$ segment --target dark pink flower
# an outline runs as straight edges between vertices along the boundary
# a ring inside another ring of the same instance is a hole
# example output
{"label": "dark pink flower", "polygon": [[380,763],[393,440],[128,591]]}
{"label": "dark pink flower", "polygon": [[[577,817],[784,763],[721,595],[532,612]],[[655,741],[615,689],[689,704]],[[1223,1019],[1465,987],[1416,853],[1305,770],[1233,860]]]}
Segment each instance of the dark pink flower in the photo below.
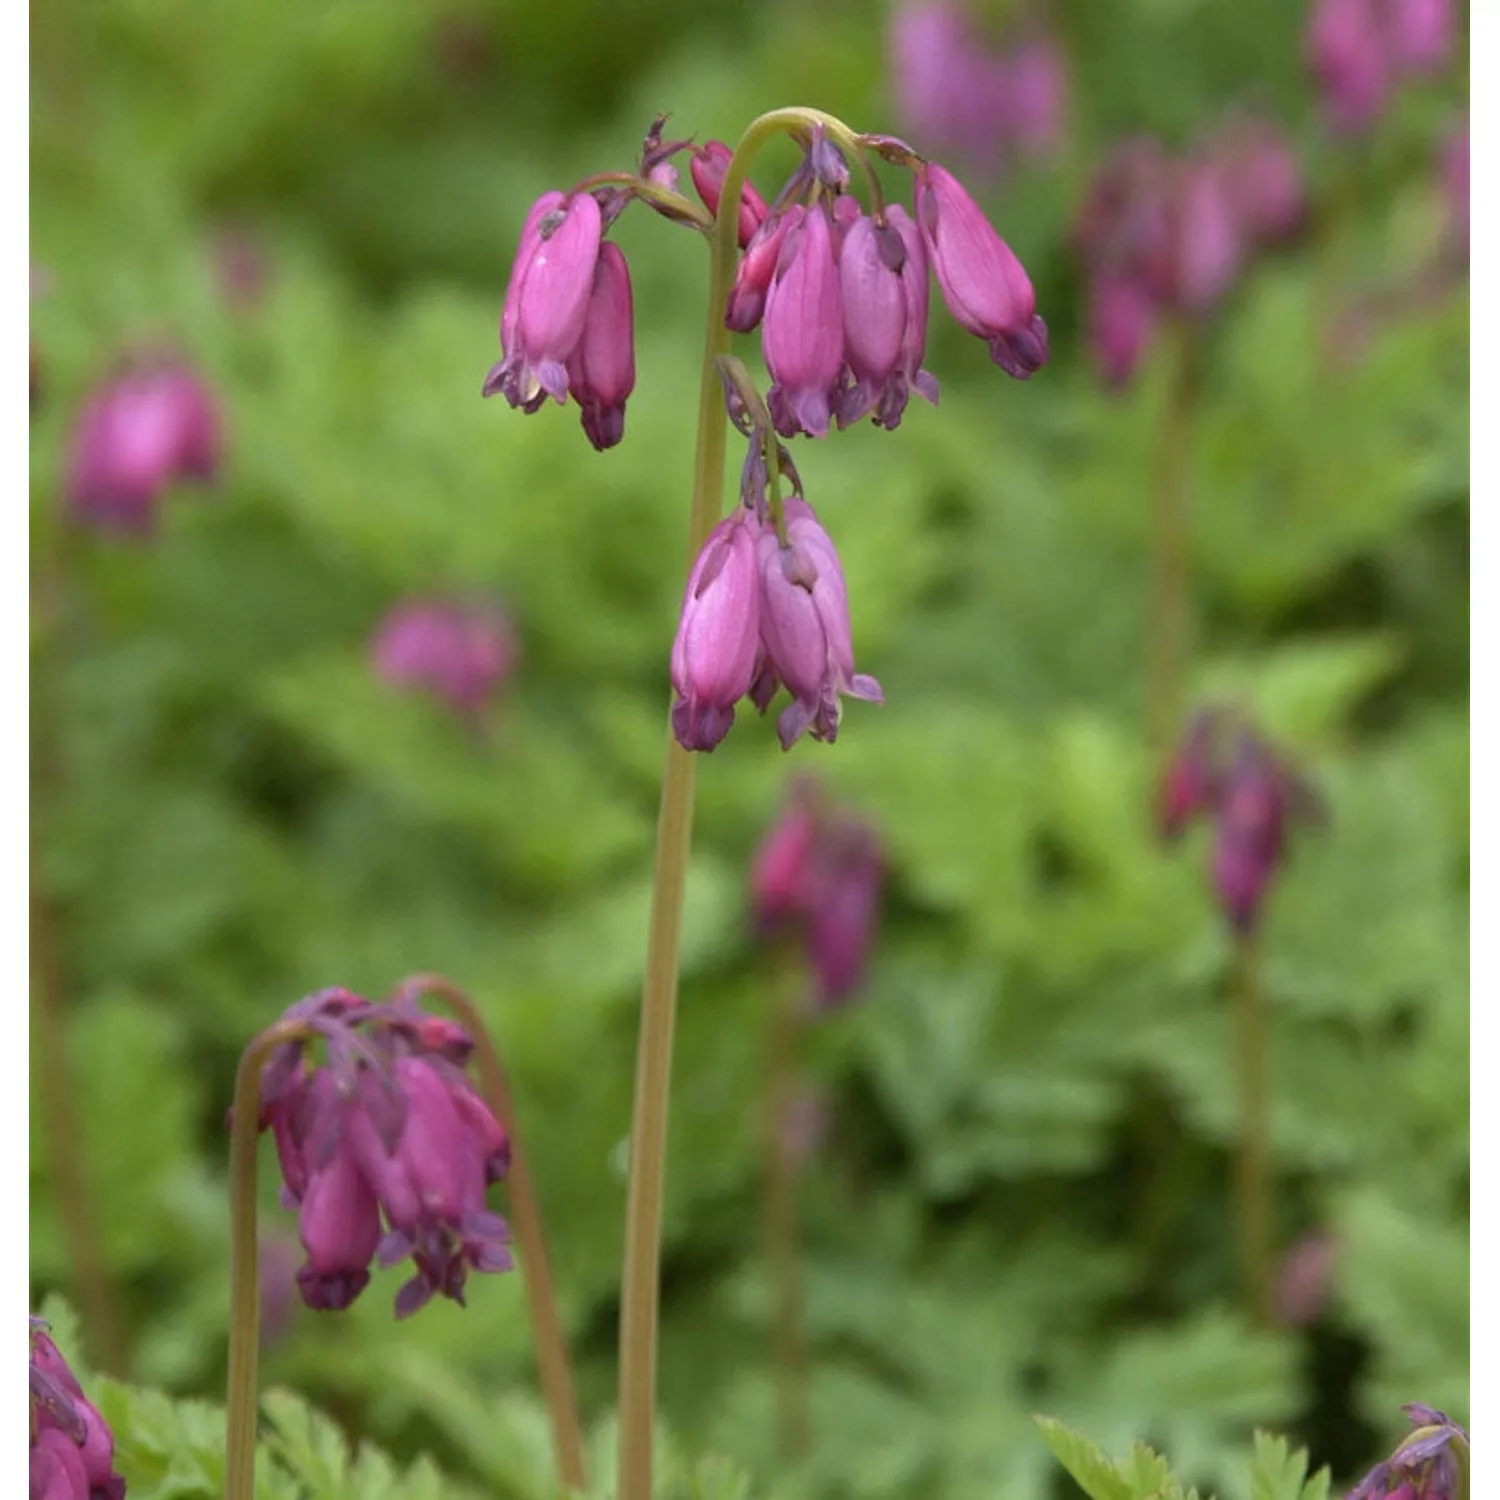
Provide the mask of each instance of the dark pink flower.
{"label": "dark pink flower", "polygon": [[71,440],[64,500],[75,521],[105,530],[142,534],[150,532],[158,503],[170,486],[188,480],[211,481],[218,466],[221,436],[219,415],[211,391],[187,366],[173,359],[149,356],[110,379],[89,398]]}
{"label": "dark pink flower", "polygon": [[744,333],[753,330],[762,320],[769,291],[780,257],[783,239],[791,221],[787,212],[771,212],[752,236],[741,258],[726,308],[725,325],[733,331]]}
{"label": "dark pink flower", "polygon": [[1470,1441],[1468,1432],[1441,1412],[1418,1403],[1410,1403],[1402,1408],[1414,1429],[1398,1446],[1390,1459],[1379,1464],[1348,1494],[1347,1500],[1469,1500]]}
{"label": "dark pink flower", "polygon": [[777,268],[768,291],[762,333],[762,354],[773,379],[767,402],[776,430],[785,437],[803,432],[812,437],[827,436],[832,406],[844,360],[844,334],[839,277],[829,216],[820,206],[806,209],[797,204],[787,211]]}
{"label": "dark pink flower", "polygon": [[1301,229],[1306,215],[1306,195],[1301,166],[1285,138],[1268,120],[1250,118],[1235,125],[1224,141],[1222,162],[1225,185],[1248,238],[1258,246],[1272,245],[1288,239]]}
{"label": "dark pink flower", "polygon": [[392,685],[423,690],[445,701],[464,718],[475,719],[516,665],[520,651],[513,629],[500,611],[492,605],[419,598],[396,607],[381,621],[371,648],[376,673]]}
{"label": "dark pink flower", "polygon": [[1133,378],[1154,337],[1159,321],[1159,308],[1156,299],[1140,280],[1130,275],[1103,270],[1090,278],[1087,326],[1088,343],[1105,381],[1112,386],[1123,386]]}
{"label": "dark pink flower", "polygon": [[41,1500],[123,1500],[126,1485],[114,1466],[114,1436],[97,1409],[88,1401],[69,1365],[46,1332],[46,1322],[33,1318],[30,1322],[30,1477],[32,1497]]}
{"label": "dark pink flower", "polygon": [[765,527],[755,545],[760,576],[760,636],[766,667],[793,698],[778,718],[777,731],[784,749],[809,730],[815,739],[833,741],[837,736],[844,694],[877,704],[883,702],[882,690],[875,678],[855,672],[845,577],[833,543],[810,506],[799,500],[786,501],[787,544],[784,548],[772,527]]}
{"label": "dark pink flower", "polygon": [[[693,153],[689,164],[695,188],[710,213],[717,214],[723,183],[733,156],[731,148],[722,141],[710,140]],[[741,250],[745,249],[768,215],[768,209],[764,200],[751,184],[746,182],[742,188],[738,212],[738,237]]]}
{"label": "dark pink flower", "polygon": [[1222,716],[1216,709],[1202,709],[1194,715],[1176,748],[1162,778],[1158,795],[1158,818],[1161,837],[1169,843],[1178,839],[1194,819],[1214,809],[1222,778],[1218,758]]}
{"label": "dark pink flower", "polygon": [[1391,73],[1387,40],[1382,28],[1378,0],[1316,0],[1306,39],[1308,61],[1323,90],[1325,111],[1333,128],[1342,133],[1357,133],[1371,126],[1384,107],[1390,89]]}
{"label": "dark pink flower", "polygon": [[594,447],[600,452],[619,443],[623,435],[626,400],[635,387],[632,292],[628,268],[623,252],[611,241],[601,246],[582,336],[566,364],[570,390],[582,409],[581,422]]}
{"label": "dark pink flower", "polygon": [[732,727],[736,703],[749,692],[755,675],[760,625],[760,606],[756,562],[757,522],[742,509],[715,526],[692,570],[686,586],[680,620],[671,655],[671,679],[677,698],[671,713],[673,732],[686,750],[712,750]]}
{"label": "dark pink flower", "polygon": [[1458,27],[1453,0],[1388,0],[1389,47],[1393,66],[1400,74],[1423,75],[1439,72],[1451,61],[1456,48]]}
{"label": "dark pink flower", "polygon": [[1243,264],[1244,248],[1241,224],[1226,176],[1213,161],[1197,160],[1182,164],[1174,198],[1176,242],[1175,304],[1186,312],[1201,313],[1207,311],[1228,292]]}
{"label": "dark pink flower", "polygon": [[939,165],[926,163],[916,171],[915,219],[923,235],[937,279],[950,312],[966,330],[988,341],[992,359],[1015,378],[1025,379],[1044,364],[1048,355],[1047,327],[1035,310],[1035,295],[1024,268],[956,178]]}
{"label": "dark pink flower", "polygon": [[895,228],[879,224],[873,217],[859,216],[846,233],[837,264],[842,301],[845,349],[854,384],[841,394],[837,409],[841,428],[859,420],[881,403],[894,408],[894,426],[906,401],[904,388],[892,399],[887,393],[892,381],[904,381],[901,370],[908,312],[907,294],[901,273],[908,256],[905,243]]}
{"label": "dark pink flower", "polygon": [[1339,1243],[1327,1232],[1317,1231],[1302,1237],[1284,1256],[1277,1274],[1274,1290],[1274,1307],[1277,1321],[1286,1327],[1304,1327],[1316,1321],[1327,1304]]}

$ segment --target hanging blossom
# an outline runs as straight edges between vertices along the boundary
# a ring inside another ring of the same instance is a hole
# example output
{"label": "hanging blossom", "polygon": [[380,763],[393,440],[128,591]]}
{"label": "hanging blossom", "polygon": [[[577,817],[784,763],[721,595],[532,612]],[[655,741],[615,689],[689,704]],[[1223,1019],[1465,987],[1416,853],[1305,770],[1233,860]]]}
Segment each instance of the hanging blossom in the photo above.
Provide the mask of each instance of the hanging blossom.
{"label": "hanging blossom", "polygon": [[793,783],[788,804],[755,853],[750,872],[751,904],[756,931],[764,940],[796,940],[804,953],[813,981],[811,1004],[824,1012],[846,1004],[862,982],[878,929],[880,900],[886,867],[878,835],[869,823],[833,805],[812,781],[802,778]]}
{"label": "hanging blossom", "polygon": [[949,152],[985,176],[997,176],[1010,155],[1046,157],[1056,153],[1064,134],[1068,87],[1066,63],[1057,41],[1042,30],[1025,29],[1003,50],[989,44],[965,7],[950,0],[918,0],[895,7],[889,29],[890,76],[898,115],[903,127],[938,151]]}
{"label": "hanging blossom", "polygon": [[408,1317],[437,1293],[463,1304],[468,1271],[501,1272],[513,1267],[506,1221],[486,1207],[486,1188],[506,1176],[510,1155],[508,1138],[463,1071],[473,1042],[461,1025],[423,1012],[407,995],[381,1005],[339,988],[311,995],[285,1013],[325,1042],[325,1061],[310,1061],[311,1040],[287,1043],[267,1063],[262,1074],[260,1128],[273,1134],[283,1179],[282,1202],[296,1211],[305,1260],[295,1277],[304,1302],[315,1310],[336,1310],[348,1307],[369,1283],[372,1262],[386,1268],[409,1258],[416,1272],[395,1297],[396,1317]]}
{"label": "hanging blossom", "polygon": [[64,495],[66,510],[75,521],[98,530],[143,535],[152,531],[157,507],[171,486],[188,481],[212,482],[219,468],[223,425],[212,389],[183,361],[173,354],[154,352],[129,359],[88,398],[69,441]]}
{"label": "hanging blossom", "polygon": [[1210,880],[1216,899],[1233,931],[1245,936],[1257,928],[1266,898],[1287,856],[1288,833],[1293,824],[1321,823],[1327,816],[1321,799],[1311,783],[1250,727],[1225,709],[1213,707],[1199,711],[1190,722],[1166,769],[1158,793],[1159,828],[1164,840],[1174,841],[1195,821],[1204,816],[1214,825]]}
{"label": "hanging blossom", "polygon": [[514,629],[504,613],[493,603],[428,598],[410,600],[392,609],[381,621],[370,644],[371,658],[377,675],[394,686],[424,691],[446,703],[463,718],[474,721],[516,667],[521,650]]}
{"label": "hanging blossom", "polygon": [[1272,123],[1251,115],[1232,115],[1193,152],[1173,157],[1155,140],[1139,136],[1122,141],[1096,171],[1077,222],[1076,240],[1088,277],[1087,340],[1105,382],[1119,386],[1130,381],[1167,318],[1206,318],[1223,300],[1256,256],[1296,237],[1306,220],[1306,194],[1300,164]]}
{"label": "hanging blossom", "polygon": [[1399,83],[1438,74],[1448,66],[1456,53],[1459,35],[1459,17],[1453,0],[1316,0],[1311,7],[1305,41],[1306,60],[1321,89],[1325,116],[1332,131],[1342,135],[1360,134],[1370,128],[1383,116]]}
{"label": "hanging blossom", "polygon": [[85,1396],[70,1366],[50,1337],[46,1321],[32,1317],[29,1326],[30,1452],[29,1463],[30,1493],[34,1500],[124,1500],[126,1483],[114,1468],[114,1437],[107,1423]]}
{"label": "hanging blossom", "polygon": [[1348,1495],[1347,1500],[1469,1500],[1470,1439],[1466,1430],[1437,1409],[1411,1402],[1401,1408],[1414,1429],[1398,1446],[1390,1459],[1376,1465]]}

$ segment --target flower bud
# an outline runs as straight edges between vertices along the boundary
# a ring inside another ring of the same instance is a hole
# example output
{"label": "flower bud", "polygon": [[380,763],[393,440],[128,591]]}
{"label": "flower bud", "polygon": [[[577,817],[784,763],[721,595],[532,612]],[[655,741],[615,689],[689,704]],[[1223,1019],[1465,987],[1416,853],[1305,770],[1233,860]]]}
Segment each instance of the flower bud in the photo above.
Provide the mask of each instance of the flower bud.
{"label": "flower bud", "polygon": [[900,273],[906,257],[905,246],[897,232],[863,215],[848,229],[838,263],[845,349],[855,384],[840,395],[838,417],[841,429],[861,419],[884,397],[888,383],[899,375],[907,315],[907,297]]}
{"label": "flower bud", "polygon": [[[752,236],[741,259],[726,307],[725,325],[733,332],[749,333],[761,322],[768,293],[779,260],[783,239],[791,221],[791,211],[770,213]],[[794,210],[799,216],[801,208]]]}
{"label": "flower bud", "polygon": [[94,393],[84,408],[71,441],[65,502],[74,520],[106,530],[142,534],[151,530],[156,506],[169,486],[188,479],[207,481],[214,477],[219,458],[220,423],[211,392],[186,366],[170,361],[140,365],[115,377]]}
{"label": "flower bud", "polygon": [[[691,156],[690,169],[695,188],[710,213],[717,215],[722,188],[733,154],[731,148],[723,141],[709,140]],[[738,240],[741,250],[747,248],[753,236],[765,221],[769,211],[764,199],[748,181],[742,187],[738,213]]]}
{"label": "flower bud", "polygon": [[[378,1200],[347,1138],[339,1142],[331,1161],[311,1173],[301,1203],[298,1220],[299,1236],[308,1258],[297,1273],[297,1283],[307,1306],[316,1310],[341,1310],[348,1307],[370,1281],[369,1267],[381,1238]],[[341,1101],[326,1100],[325,1109],[344,1108]]]}
{"label": "flower bud", "polygon": [[30,1319],[30,1490],[33,1500],[123,1500],[126,1485],[114,1466],[114,1435],[97,1409],[88,1401],[68,1363],[47,1334],[44,1320]]}
{"label": "flower bud", "polygon": [[824,890],[811,917],[808,936],[808,959],[815,978],[814,1000],[819,1009],[831,1009],[844,1004],[862,983],[878,924],[884,869],[878,845],[870,831],[856,825],[842,832],[842,846],[826,879]]}
{"label": "flower bud", "polygon": [[515,667],[520,649],[508,620],[492,605],[435,600],[414,600],[394,608],[380,624],[371,648],[376,674],[394,686],[423,690],[444,702],[465,719],[474,720]]}
{"label": "flower bud", "polygon": [[1005,103],[1004,126],[1009,141],[1028,156],[1043,157],[1054,155],[1062,143],[1068,84],[1065,58],[1055,39],[1039,34],[1019,43],[1003,62],[1006,86],[1002,96]]}
{"label": "flower bud", "polygon": [[1402,1407],[1414,1430],[1400,1443],[1390,1459],[1379,1464],[1348,1494],[1348,1500],[1469,1500],[1470,1441],[1468,1432],[1441,1412],[1416,1402]]}
{"label": "flower bud", "polygon": [[1176,235],[1175,302],[1183,311],[1205,313],[1227,293],[1243,262],[1243,248],[1239,221],[1225,180],[1215,163],[1191,162],[1184,166],[1174,196]]}
{"label": "flower bud", "polygon": [[486,378],[484,394],[502,393],[510,404],[534,412],[548,395],[563,404],[569,392],[566,362],[582,336],[592,293],[603,228],[599,203],[585,191],[554,205],[550,194],[537,201],[527,222],[512,279],[516,300],[502,314],[503,359]]}
{"label": "flower bud", "polygon": [[1324,92],[1324,105],[1332,127],[1342,133],[1357,133],[1371,126],[1384,107],[1390,87],[1390,69],[1375,0],[1317,0],[1307,35],[1307,59]]}
{"label": "flower bud", "polygon": [[988,342],[992,359],[1015,378],[1024,379],[1044,364],[1048,355],[1047,329],[1035,311],[1035,294],[1024,268],[959,182],[943,168],[929,162],[916,171],[915,218],[925,240],[935,274],[949,310],[963,328]]}
{"label": "flower bud", "polygon": [[1456,45],[1457,21],[1452,0],[1389,0],[1388,24],[1390,53],[1393,66],[1399,72],[1410,75],[1426,75],[1441,71],[1451,60]]}
{"label": "flower bud", "polygon": [[1286,141],[1269,121],[1253,120],[1239,128],[1229,142],[1225,164],[1225,182],[1235,210],[1251,240],[1260,245],[1273,245],[1295,235],[1303,224],[1306,211],[1306,196],[1300,164]]}
{"label": "flower bud", "polygon": [[617,444],[623,436],[625,403],[635,384],[632,294],[628,268],[623,252],[611,241],[601,246],[582,336],[567,364],[569,387],[582,409],[581,422],[593,446],[600,452]]}
{"label": "flower bud", "polygon": [[783,547],[772,528],[765,528],[756,545],[761,587],[760,629],[767,662],[793,699],[778,718],[777,733],[785,750],[809,728],[815,740],[836,740],[844,694],[875,703],[883,702],[882,690],[875,678],[855,673],[846,587],[842,568],[832,542],[808,504],[791,499],[786,504],[788,546]]}
{"label": "flower bud", "polygon": [[689,576],[671,658],[671,680],[677,696],[671,715],[674,734],[686,750],[712,750],[732,727],[736,702],[750,690],[756,667],[760,613],[753,523],[745,511],[738,511],[715,526]]}
{"label": "flower bud", "polygon": [[1132,379],[1154,336],[1158,322],[1158,305],[1148,290],[1136,277],[1102,269],[1090,279],[1088,290],[1087,339],[1103,379],[1111,386],[1123,386]]}
{"label": "flower bud", "polygon": [[807,905],[811,873],[821,825],[816,800],[806,789],[798,787],[792,803],[764,839],[753,857],[750,874],[751,905],[757,926],[762,933],[771,933],[790,919],[803,915]]}
{"label": "flower bud", "polygon": [[1175,750],[1163,776],[1158,798],[1159,830],[1164,841],[1173,842],[1179,838],[1193,819],[1214,807],[1219,790],[1220,776],[1215,761],[1216,744],[1220,727],[1220,716],[1214,709],[1204,709],[1194,715]]}
{"label": "flower bud", "polygon": [[799,205],[789,210],[776,273],[768,291],[762,337],[763,358],[774,380],[766,400],[776,430],[785,438],[801,432],[813,437],[827,436],[831,415],[831,405],[844,361],[844,335],[838,267],[835,259],[829,217],[819,206],[806,211]]}

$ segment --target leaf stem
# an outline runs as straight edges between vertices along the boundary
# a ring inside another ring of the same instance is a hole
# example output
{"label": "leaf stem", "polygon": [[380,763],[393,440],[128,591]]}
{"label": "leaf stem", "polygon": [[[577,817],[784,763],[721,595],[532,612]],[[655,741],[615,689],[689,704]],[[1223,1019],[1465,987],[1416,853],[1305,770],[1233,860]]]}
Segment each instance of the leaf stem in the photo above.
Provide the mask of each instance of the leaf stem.
{"label": "leaf stem", "polygon": [[[652,1500],[661,1238],[671,1060],[675,1019],[682,909],[691,842],[695,761],[669,734],[660,804],[637,1059],[626,1215],[620,1334],[618,1500]],[[731,347],[724,317],[736,260],[739,203],[750,163],[763,144],[774,135],[833,119],[816,110],[789,108],[763,114],[745,130],[726,171],[712,237],[705,343],[701,374],[687,563],[690,568],[721,511],[727,420],[718,361]],[[835,120],[834,125],[848,137],[848,127]]]}
{"label": "leaf stem", "polygon": [[476,1064],[483,1097],[510,1139],[510,1164],[505,1181],[513,1225],[519,1247],[538,1372],[551,1423],[554,1452],[559,1478],[577,1492],[587,1490],[583,1440],[568,1349],[559,1314],[539,1205],[519,1131],[514,1101],[499,1052],[475,1002],[463,988],[439,974],[422,974],[406,979],[398,989],[414,998],[426,993],[437,998],[456,1014],[474,1040]]}

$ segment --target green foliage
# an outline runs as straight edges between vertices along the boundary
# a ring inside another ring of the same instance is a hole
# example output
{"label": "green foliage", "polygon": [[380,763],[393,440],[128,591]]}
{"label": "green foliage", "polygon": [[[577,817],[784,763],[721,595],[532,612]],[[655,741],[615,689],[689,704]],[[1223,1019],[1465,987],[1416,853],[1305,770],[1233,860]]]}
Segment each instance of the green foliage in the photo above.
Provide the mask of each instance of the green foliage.
{"label": "green foliage", "polygon": [[[1300,1458],[1264,1439],[1243,1485],[1256,1424],[1287,1426],[1343,1481],[1396,1437],[1403,1400],[1468,1411],[1468,302],[1462,287],[1370,323],[1355,350],[1335,339],[1347,301],[1423,274],[1442,218],[1427,166],[1458,86],[1408,94],[1357,161],[1323,138],[1299,52],[1304,0],[1249,6],[1130,0],[1055,8],[1076,82],[1064,154],[978,189],[1035,279],[1055,357],[1020,387],[935,306],[929,356],[943,404],[798,449],[801,475],[845,562],[861,667],[883,680],[886,706],[850,705],[838,744],[782,752],[753,712],[700,768],[674,1075],[663,1310],[664,1492],[698,1498],[1049,1500],[1057,1479],[1025,1413],[1044,1408],[1128,1457],[1118,1465],[1052,1424],[1047,1443],[1088,1493],[1322,1498]],[[479,399],[518,226],[536,193],[630,161],[653,114],[672,110],[672,131],[733,137],[756,111],[800,98],[894,130],[883,28],[863,5],[601,6],[586,0],[434,7],[60,0],[32,16],[32,253],[52,282],[30,309],[43,395],[32,424],[34,869],[59,945],[60,1037],[34,1013],[31,1062],[65,1051],[100,1249],[131,1340],[130,1387],[101,1383],[136,1496],[216,1493],[227,1288],[223,1116],[243,1043],[304,992],[335,982],[379,994],[414,970],[443,970],[475,993],[505,1052],[544,1209],[602,1494],[608,1493],[624,1169],[671,634],[679,601],[705,272],[698,238],[632,208],[618,224],[636,289],[638,383],[621,448],[595,455],[568,409],[523,416]],[[1239,1141],[1226,934],[1209,892],[1206,834],[1164,853],[1150,824],[1156,758],[1143,741],[1151,512],[1169,370],[1160,349],[1127,391],[1104,393],[1088,364],[1072,222],[1088,170],[1121,131],[1153,129],[1179,144],[1252,95],[1285,122],[1311,175],[1312,235],[1252,270],[1204,334],[1191,467],[1192,697],[1235,700],[1286,745],[1324,792],[1327,827],[1297,832],[1259,944],[1273,1065],[1270,1107],[1278,1250],[1320,1231],[1337,1242],[1330,1288],[1311,1327],[1257,1332],[1229,1310],[1238,1266],[1230,1165]],[[467,1311],[442,1303],[397,1326],[388,1273],[342,1318],[298,1311],[266,1346],[265,1495],[422,1494],[474,1486],[521,1500],[553,1500],[519,1277],[475,1277]],[[861,1003],[804,1034],[802,1070],[833,1120],[801,1183],[813,1456],[781,1456],[762,1237],[764,1031],[774,976],[745,919],[745,861],[801,769],[878,825],[891,867],[883,923]],[[223,394],[229,459],[216,494],[174,494],[149,546],[58,535],[58,490],[76,413],[121,348],[162,336],[186,350]],[[407,595],[472,589],[498,596],[515,617],[523,661],[478,733],[374,678],[367,643],[386,608]],[[70,1285],[46,1100],[33,1088],[30,1168],[32,1300]],[[248,227],[268,260],[264,299],[240,310],[218,293],[213,234]],[[793,158],[777,144],[755,170],[770,191]],[[262,1232],[293,1235],[268,1178]]]}

